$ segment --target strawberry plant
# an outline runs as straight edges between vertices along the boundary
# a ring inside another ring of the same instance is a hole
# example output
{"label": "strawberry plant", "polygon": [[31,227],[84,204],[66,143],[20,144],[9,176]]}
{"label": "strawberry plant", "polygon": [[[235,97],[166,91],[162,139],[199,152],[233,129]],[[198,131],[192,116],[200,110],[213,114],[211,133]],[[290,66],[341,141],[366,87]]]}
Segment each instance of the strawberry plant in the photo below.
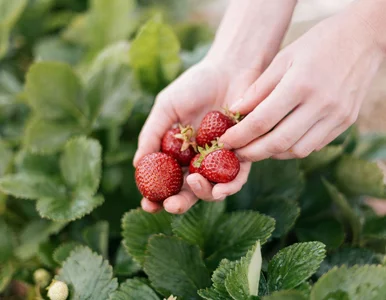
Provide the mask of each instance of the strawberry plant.
{"label": "strawberry plant", "polygon": [[[383,173],[376,162],[386,158],[386,137],[379,135],[361,136],[354,126],[325,148],[304,159],[284,161],[266,160],[254,164],[248,182],[240,192],[220,203],[199,202],[184,215],[171,215],[164,211],[154,214],[145,213],[139,206],[141,196],[137,188],[132,162],[139,132],[158,92],[204,55],[214,34],[204,26],[183,22],[188,2],[171,0],[166,1],[100,0],[0,0],[0,299],[87,299],[100,300],[143,299],[149,300],[164,299],[262,299],[266,300],[289,299],[383,299],[386,292],[386,218],[376,214],[366,201],[368,197],[386,199]],[[189,130],[179,128],[166,137],[175,143],[168,151],[192,151]],[[190,166],[193,172],[199,172],[207,159],[223,150],[204,153],[209,149],[201,149],[203,153],[196,156],[197,166]],[[224,121],[221,126],[232,126],[234,121],[221,117]],[[156,193],[164,187],[156,182]],[[215,165],[225,161],[217,157]]]}

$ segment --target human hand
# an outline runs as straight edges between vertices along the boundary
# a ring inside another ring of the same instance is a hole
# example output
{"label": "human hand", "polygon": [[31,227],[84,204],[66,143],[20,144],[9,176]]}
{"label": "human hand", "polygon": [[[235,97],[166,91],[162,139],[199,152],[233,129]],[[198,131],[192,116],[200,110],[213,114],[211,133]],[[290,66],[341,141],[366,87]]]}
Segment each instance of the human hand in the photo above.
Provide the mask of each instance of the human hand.
{"label": "human hand", "polygon": [[[136,166],[140,158],[149,153],[159,151],[161,140],[166,131],[176,124],[191,125],[197,129],[204,115],[211,110],[218,110],[227,105],[231,105],[233,100],[237,99],[258,76],[262,72],[257,69],[232,69],[213,62],[209,58],[190,69],[183,74],[174,82],[159,94],[139,137],[138,149],[134,159],[134,165]],[[213,187],[204,177],[198,174],[186,175],[184,184],[180,193],[167,199],[162,203],[165,210],[171,213],[182,213],[188,210],[199,198],[206,201],[222,200],[227,196],[239,191],[247,179],[251,164],[247,162],[242,162],[238,176],[232,182],[224,184],[217,184]],[[155,212],[162,209],[162,204],[150,201],[144,198],[141,203],[143,209],[149,212]]]}
{"label": "human hand", "polygon": [[262,75],[251,85],[242,98],[244,98],[230,109],[247,115],[242,121],[227,131],[219,141],[236,150],[237,154],[245,161],[259,161],[270,157],[278,159],[304,158],[314,151],[318,151],[333,140],[355,122],[369,86],[383,58],[382,50],[375,40],[370,27],[353,11],[349,10],[321,22],[293,43],[282,50]]}

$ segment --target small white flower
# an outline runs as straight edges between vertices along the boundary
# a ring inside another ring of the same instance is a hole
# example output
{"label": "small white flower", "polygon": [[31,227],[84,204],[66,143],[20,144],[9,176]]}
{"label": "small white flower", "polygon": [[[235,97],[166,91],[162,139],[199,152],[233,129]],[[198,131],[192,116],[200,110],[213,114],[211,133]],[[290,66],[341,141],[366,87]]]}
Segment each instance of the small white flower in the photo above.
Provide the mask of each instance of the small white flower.
{"label": "small white flower", "polygon": [[48,297],[52,300],[66,300],[69,294],[67,285],[63,282],[54,280],[48,288]]}
{"label": "small white flower", "polygon": [[170,295],[168,299],[164,298],[164,300],[177,300],[177,297],[176,297],[172,295]]}

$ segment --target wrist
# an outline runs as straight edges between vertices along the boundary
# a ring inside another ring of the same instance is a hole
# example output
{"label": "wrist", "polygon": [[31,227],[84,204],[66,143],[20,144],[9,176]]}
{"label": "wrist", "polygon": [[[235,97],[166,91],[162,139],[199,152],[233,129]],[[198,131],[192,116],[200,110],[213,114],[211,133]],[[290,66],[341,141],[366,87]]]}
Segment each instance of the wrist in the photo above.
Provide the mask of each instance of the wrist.
{"label": "wrist", "polygon": [[297,0],[273,0],[269,1],[263,0],[231,0],[229,5],[218,30],[213,44],[206,57],[207,59],[232,66],[236,68],[249,68],[262,70],[266,68],[279,50],[281,43],[289,25]]}

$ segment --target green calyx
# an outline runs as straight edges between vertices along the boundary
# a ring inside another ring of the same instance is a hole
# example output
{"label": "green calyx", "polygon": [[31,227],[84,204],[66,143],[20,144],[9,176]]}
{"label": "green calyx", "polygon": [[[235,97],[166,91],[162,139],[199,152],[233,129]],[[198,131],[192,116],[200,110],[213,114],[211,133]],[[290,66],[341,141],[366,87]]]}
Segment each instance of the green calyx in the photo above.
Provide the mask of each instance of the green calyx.
{"label": "green calyx", "polygon": [[231,119],[236,123],[238,123],[242,120],[243,116],[238,112],[234,113],[230,111],[227,105],[224,107],[223,108],[224,114]]}
{"label": "green calyx", "polygon": [[199,168],[201,165],[206,156],[213,152],[214,152],[223,148],[223,144],[220,143],[219,144],[218,139],[211,142],[212,146],[210,146],[207,144],[206,143],[205,148],[198,146],[198,149],[197,149],[200,154],[200,157],[193,163],[194,167]]}
{"label": "green calyx", "polygon": [[195,151],[197,151],[197,147],[195,142],[192,141],[193,137],[195,136],[195,132],[193,127],[190,125],[185,126],[185,127],[180,124],[179,123],[180,133],[173,135],[177,138],[183,140],[183,143],[181,147],[181,151],[185,151],[186,150],[191,146],[193,147]]}

